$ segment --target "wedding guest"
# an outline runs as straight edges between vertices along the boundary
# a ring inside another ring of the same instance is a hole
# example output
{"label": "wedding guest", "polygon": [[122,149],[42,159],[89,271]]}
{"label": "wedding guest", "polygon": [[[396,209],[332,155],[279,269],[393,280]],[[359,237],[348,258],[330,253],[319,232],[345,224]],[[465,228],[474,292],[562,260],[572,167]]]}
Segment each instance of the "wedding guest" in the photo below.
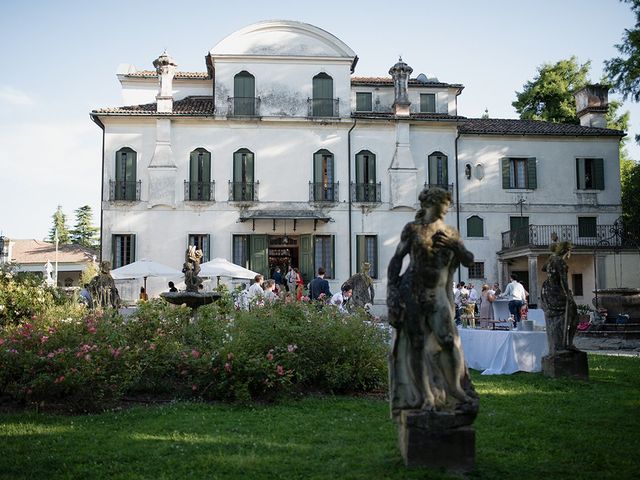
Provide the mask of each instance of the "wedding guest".
{"label": "wedding guest", "polygon": [[511,281],[507,286],[504,292],[500,297],[509,299],[509,303],[508,305],[509,311],[514,317],[514,327],[517,328],[521,318],[521,314],[520,312],[523,305],[525,305],[528,294],[522,284],[518,282],[516,273],[511,273],[510,277]]}
{"label": "wedding guest", "polygon": [[493,305],[492,305],[496,298],[493,290],[489,288],[488,284],[483,284],[482,289],[480,295],[482,300],[479,311],[480,327],[483,328],[488,328],[490,324],[488,321],[494,319],[493,309]]}

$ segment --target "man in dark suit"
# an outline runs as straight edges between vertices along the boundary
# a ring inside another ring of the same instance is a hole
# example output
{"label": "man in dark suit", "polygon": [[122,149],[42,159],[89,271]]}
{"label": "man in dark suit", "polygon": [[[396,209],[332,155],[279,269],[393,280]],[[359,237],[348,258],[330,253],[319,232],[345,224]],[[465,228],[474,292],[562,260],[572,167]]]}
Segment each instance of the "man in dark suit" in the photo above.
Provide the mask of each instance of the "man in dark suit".
{"label": "man in dark suit", "polygon": [[333,296],[330,290],[328,281],[324,279],[325,270],[322,266],[318,270],[318,276],[311,281],[309,285],[309,294],[311,300],[316,300],[320,299],[321,295],[324,294],[324,297],[321,299],[329,299]]}

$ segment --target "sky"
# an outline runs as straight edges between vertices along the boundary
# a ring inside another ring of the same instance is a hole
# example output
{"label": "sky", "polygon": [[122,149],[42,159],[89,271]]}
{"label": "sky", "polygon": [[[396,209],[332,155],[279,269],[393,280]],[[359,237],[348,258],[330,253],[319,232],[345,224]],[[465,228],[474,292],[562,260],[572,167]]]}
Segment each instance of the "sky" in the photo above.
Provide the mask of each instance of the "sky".
{"label": "sky", "polygon": [[[279,19],[302,21],[327,30],[350,46],[359,57],[355,76],[386,76],[399,55],[414,69],[413,76],[423,73],[448,83],[461,83],[466,87],[458,100],[459,115],[479,118],[487,108],[491,118],[518,118],[511,103],[541,65],[576,56],[580,63],[591,61],[591,81],[596,82],[601,78],[604,61],[618,55],[614,45],[621,42],[624,29],[633,27],[634,17],[627,5],[617,0],[458,0],[454,2],[432,1],[326,0],[322,2],[245,0],[242,4],[228,1],[104,0],[97,2],[65,0],[1,0],[0,5],[0,43],[3,47],[0,62],[0,234],[15,239],[46,238],[52,224],[52,216],[59,204],[67,217],[69,227],[73,227],[76,209],[89,204],[94,211],[94,224],[99,225],[101,176],[101,130],[88,118],[91,109],[122,105],[120,85],[115,74],[118,64],[129,63],[140,69],[153,69],[152,62],[166,48],[182,71],[205,71],[204,56],[224,37],[245,26],[262,20]],[[640,160],[640,147],[632,140],[640,131],[640,105],[625,101],[622,108],[632,113],[627,148],[632,158]]]}

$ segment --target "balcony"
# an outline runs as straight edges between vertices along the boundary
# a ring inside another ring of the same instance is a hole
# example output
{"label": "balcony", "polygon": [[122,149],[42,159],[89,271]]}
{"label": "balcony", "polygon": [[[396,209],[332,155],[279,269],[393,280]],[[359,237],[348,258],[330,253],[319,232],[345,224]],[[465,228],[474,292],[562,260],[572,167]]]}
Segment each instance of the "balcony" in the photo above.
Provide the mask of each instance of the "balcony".
{"label": "balcony", "polygon": [[351,183],[351,198],[352,202],[363,203],[381,203],[381,183]]}
{"label": "balcony", "polygon": [[317,183],[309,182],[309,201],[319,203],[337,203],[339,200],[338,192],[339,182],[333,183]]}
{"label": "balcony", "polygon": [[229,181],[229,202],[258,202],[258,190],[259,182],[235,182]]}
{"label": "balcony", "polygon": [[232,117],[260,117],[260,103],[261,101],[259,97],[228,97],[228,109],[227,116]]}
{"label": "balcony", "polygon": [[597,225],[593,228],[581,228],[577,225],[529,225],[528,227],[502,232],[502,250],[524,247],[537,248],[548,248],[550,244],[554,242],[552,235],[558,236],[556,241],[570,241],[574,247],[583,247],[592,248],[605,245],[611,247],[629,247],[634,245],[633,236],[628,232],[621,231],[619,225]]}
{"label": "balcony", "polygon": [[206,182],[188,181],[184,180],[184,197],[185,201],[199,201],[210,202],[215,200],[215,182]]}
{"label": "balcony", "polygon": [[339,99],[325,98],[313,98],[315,99],[308,98],[308,117],[312,118],[323,117],[339,117]]}
{"label": "balcony", "polygon": [[109,193],[109,201],[128,201],[132,202],[136,201],[140,201],[141,181],[118,181],[110,180],[109,185],[110,186]]}

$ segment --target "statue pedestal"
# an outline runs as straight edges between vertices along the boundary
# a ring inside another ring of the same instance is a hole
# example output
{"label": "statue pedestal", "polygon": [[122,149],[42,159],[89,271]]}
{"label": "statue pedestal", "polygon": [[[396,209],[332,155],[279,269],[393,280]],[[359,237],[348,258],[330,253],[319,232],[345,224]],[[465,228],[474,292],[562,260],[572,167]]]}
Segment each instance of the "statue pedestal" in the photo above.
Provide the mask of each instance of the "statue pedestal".
{"label": "statue pedestal", "polygon": [[449,471],[460,472],[470,472],[475,466],[475,429],[467,424],[469,416],[452,413],[415,410],[403,410],[399,418],[399,439],[400,449],[406,466],[424,466],[436,468],[443,468]]}
{"label": "statue pedestal", "polygon": [[564,350],[542,357],[542,369],[545,376],[556,378],[559,377],[570,377],[581,380],[588,381],[589,375],[587,355],[585,352],[577,350]]}

